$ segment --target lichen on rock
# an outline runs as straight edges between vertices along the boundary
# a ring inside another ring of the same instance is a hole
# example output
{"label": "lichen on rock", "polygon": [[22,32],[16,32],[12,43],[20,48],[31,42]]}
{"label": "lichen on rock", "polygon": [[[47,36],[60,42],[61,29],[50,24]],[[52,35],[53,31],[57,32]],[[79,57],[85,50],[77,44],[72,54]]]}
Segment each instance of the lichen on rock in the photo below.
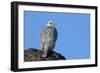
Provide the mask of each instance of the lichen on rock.
{"label": "lichen on rock", "polygon": [[24,52],[24,60],[25,62],[36,61],[43,61],[56,60],[65,60],[65,57],[61,55],[61,54],[54,51],[50,51],[47,57],[45,58],[42,57],[42,51],[38,49],[30,48],[29,49],[25,49]]}

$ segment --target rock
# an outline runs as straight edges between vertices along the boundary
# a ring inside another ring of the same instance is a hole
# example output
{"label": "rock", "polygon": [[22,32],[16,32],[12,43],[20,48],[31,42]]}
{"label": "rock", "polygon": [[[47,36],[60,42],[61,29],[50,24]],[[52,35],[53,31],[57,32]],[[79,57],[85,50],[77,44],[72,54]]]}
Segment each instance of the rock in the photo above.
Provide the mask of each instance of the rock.
{"label": "rock", "polygon": [[61,55],[61,54],[54,51],[50,51],[47,57],[45,58],[42,57],[42,51],[38,49],[30,48],[29,49],[25,49],[24,52],[24,60],[25,62],[32,61],[42,61],[55,60],[65,60],[65,57]]}

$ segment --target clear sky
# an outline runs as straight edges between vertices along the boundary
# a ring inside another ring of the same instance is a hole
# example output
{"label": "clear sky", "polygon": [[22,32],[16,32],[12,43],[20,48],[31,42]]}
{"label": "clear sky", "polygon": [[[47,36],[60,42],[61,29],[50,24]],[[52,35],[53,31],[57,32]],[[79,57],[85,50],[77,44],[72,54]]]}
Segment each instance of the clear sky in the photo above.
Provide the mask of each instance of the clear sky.
{"label": "clear sky", "polygon": [[45,12],[24,11],[24,46],[25,50],[27,48],[35,48],[40,49],[40,34],[43,27],[45,27],[45,26],[49,20],[53,20],[55,24],[55,26],[58,32],[58,37],[55,48],[53,49],[57,52],[60,53],[64,56],[65,56],[67,60],[76,59],[85,59],[90,58],[90,15],[88,14],[71,13],[65,13]]}

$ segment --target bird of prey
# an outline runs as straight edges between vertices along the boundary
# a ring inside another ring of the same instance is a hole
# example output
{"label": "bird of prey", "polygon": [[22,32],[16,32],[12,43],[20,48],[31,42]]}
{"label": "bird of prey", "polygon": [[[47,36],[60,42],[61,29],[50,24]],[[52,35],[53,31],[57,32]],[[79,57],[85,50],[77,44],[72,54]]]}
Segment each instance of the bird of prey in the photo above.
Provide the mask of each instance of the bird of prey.
{"label": "bird of prey", "polygon": [[40,36],[41,42],[42,56],[43,57],[47,57],[49,52],[55,47],[56,41],[58,36],[57,31],[57,29],[56,29],[53,21],[48,21],[47,25],[44,27],[41,33],[41,38]]}

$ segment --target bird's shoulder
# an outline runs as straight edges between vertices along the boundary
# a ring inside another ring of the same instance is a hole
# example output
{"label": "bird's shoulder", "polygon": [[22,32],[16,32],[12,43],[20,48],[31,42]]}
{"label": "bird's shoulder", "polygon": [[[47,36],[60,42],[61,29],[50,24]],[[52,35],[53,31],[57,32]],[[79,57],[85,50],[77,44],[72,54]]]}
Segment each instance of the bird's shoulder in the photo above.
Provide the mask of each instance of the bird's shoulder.
{"label": "bird's shoulder", "polygon": [[43,32],[47,32],[48,30],[52,30],[52,27],[43,27],[42,33]]}

